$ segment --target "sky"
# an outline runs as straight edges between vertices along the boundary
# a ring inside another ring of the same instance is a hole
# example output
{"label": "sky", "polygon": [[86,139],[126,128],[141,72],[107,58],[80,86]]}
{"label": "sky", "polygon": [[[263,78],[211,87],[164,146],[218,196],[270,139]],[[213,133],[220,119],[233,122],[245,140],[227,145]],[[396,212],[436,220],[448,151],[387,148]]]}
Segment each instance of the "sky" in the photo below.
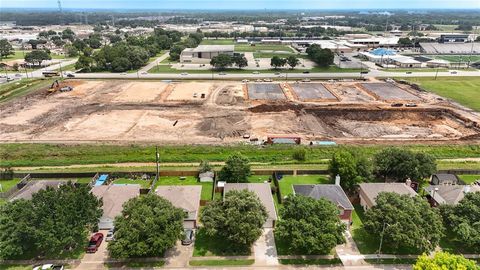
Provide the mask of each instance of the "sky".
{"label": "sky", "polygon": [[[480,9],[480,0],[61,0],[63,8],[67,9],[71,8],[76,9],[173,9],[177,10],[184,9],[192,10],[199,9],[234,9],[238,10],[259,9],[311,9],[315,10],[324,9],[433,9]],[[57,0],[0,0],[0,8],[57,8]]]}

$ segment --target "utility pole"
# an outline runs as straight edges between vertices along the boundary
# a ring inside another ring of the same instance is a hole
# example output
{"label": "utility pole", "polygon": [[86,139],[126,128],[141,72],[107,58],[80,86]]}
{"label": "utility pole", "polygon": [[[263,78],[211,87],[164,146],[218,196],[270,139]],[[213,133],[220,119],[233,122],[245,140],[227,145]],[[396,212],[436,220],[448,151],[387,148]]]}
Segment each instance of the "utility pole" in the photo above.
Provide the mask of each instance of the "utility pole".
{"label": "utility pole", "polygon": [[384,234],[386,226],[386,222],[384,220],[383,227],[382,231],[379,245],[378,254],[379,256],[381,253],[381,249],[382,247]]}
{"label": "utility pole", "polygon": [[158,146],[156,146],[156,151],[155,155],[156,159],[156,175],[154,179],[154,180],[151,185],[150,192],[154,192],[154,190],[153,190],[156,184],[159,179],[159,159]]}

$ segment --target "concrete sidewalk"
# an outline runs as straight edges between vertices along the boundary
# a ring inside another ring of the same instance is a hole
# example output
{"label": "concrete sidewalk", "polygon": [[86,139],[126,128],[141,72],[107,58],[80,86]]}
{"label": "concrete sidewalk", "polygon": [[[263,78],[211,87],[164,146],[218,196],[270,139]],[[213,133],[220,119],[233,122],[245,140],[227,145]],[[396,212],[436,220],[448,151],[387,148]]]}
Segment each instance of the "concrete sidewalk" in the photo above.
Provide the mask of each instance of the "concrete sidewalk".
{"label": "concrete sidewalk", "polygon": [[254,244],[253,248],[254,252],[255,261],[254,265],[269,265],[271,266],[279,264],[278,259],[276,247],[274,238],[273,229],[271,228],[265,228],[262,234],[259,238]]}

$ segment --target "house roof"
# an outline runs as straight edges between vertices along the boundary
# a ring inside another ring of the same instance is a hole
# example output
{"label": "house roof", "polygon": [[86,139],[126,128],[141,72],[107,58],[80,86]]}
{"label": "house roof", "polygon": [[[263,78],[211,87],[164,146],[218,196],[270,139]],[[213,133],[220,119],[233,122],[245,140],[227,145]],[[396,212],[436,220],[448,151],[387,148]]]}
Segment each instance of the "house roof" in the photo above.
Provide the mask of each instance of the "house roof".
{"label": "house roof", "polygon": [[384,192],[391,192],[396,193],[402,195],[408,195],[413,197],[417,195],[417,194],[412,188],[408,186],[404,183],[362,183],[358,185],[360,186],[361,192],[362,190],[369,201],[375,204],[375,200],[379,193]]}
{"label": "house roof", "polygon": [[480,192],[480,186],[475,185],[469,186],[471,185],[431,185],[433,186],[426,187],[425,190],[437,203],[442,204],[456,204],[463,199],[466,193],[471,192]]}
{"label": "house roof", "polygon": [[353,210],[354,208],[346,195],[344,191],[339,185],[327,184],[323,184],[321,185],[293,185],[293,189],[295,194],[311,197],[315,199],[325,198],[330,201],[336,205],[341,207],[346,210]]}
{"label": "house roof", "polygon": [[101,198],[103,201],[103,215],[100,220],[100,224],[99,227],[104,228],[101,224],[106,224],[113,223],[114,218],[120,215],[123,209],[123,204],[132,198],[136,197],[140,195],[140,191],[141,185],[132,184],[130,185],[110,185],[94,186],[91,191],[97,198]]}
{"label": "house roof", "polygon": [[458,179],[456,175],[452,174],[435,174],[431,176],[434,177],[438,178],[440,182],[458,182]]}
{"label": "house roof", "polygon": [[[68,183],[68,180],[30,180],[32,181],[28,181],[26,185],[21,189],[10,199],[11,201],[19,199],[24,199],[28,200],[32,199],[33,194],[34,194],[49,187],[57,188],[61,185]],[[72,181],[70,182],[74,183],[77,181]]]}
{"label": "house roof", "polygon": [[158,186],[155,192],[157,195],[162,197],[166,199],[172,203],[176,207],[183,209],[188,213],[188,217],[186,219],[192,220],[196,220],[199,212],[201,194],[202,186],[198,185],[183,185],[179,186]]}
{"label": "house roof", "polygon": [[272,220],[277,220],[277,217],[273,200],[270,184],[268,183],[226,183],[224,189],[224,195],[229,191],[236,190],[248,190],[254,192],[259,198],[262,203],[265,207],[268,213],[268,218]]}

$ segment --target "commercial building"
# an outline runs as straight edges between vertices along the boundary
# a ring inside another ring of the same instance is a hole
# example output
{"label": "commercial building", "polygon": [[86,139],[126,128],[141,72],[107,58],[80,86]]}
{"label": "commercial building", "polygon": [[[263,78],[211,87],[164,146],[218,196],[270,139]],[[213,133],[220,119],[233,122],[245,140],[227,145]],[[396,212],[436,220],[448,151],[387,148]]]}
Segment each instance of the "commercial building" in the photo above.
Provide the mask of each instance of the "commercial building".
{"label": "commercial building", "polygon": [[439,43],[458,43],[456,42],[462,43],[467,42],[469,38],[469,34],[442,34],[441,36],[440,34],[439,40],[438,38]]}
{"label": "commercial building", "polygon": [[195,48],[187,48],[183,50],[180,56],[180,63],[192,63],[205,64],[209,64],[212,58],[220,54],[224,54],[233,55],[234,53],[234,45],[200,45]]}

